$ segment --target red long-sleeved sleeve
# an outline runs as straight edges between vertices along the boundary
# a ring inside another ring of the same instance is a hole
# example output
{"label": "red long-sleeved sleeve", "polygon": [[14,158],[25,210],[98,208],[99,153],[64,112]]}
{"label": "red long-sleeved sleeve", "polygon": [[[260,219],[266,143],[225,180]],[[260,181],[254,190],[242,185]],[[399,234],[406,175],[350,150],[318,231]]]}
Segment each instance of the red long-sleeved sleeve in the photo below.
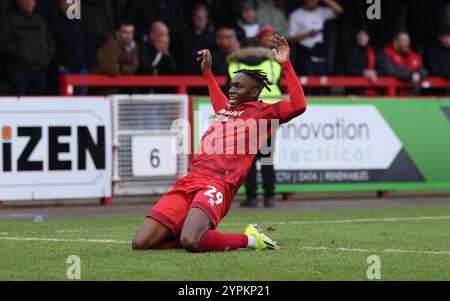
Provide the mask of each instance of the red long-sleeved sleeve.
{"label": "red long-sleeved sleeve", "polygon": [[228,99],[223,93],[214,77],[213,73],[209,70],[203,74],[204,78],[207,80],[208,88],[212,104],[215,112],[216,112],[226,104],[228,103]]}
{"label": "red long-sleeved sleeve", "polygon": [[302,87],[290,61],[288,61],[282,64],[286,79],[287,78],[290,97],[290,101],[282,101],[275,104],[281,123],[284,123],[300,115],[306,111],[307,104],[305,96]]}

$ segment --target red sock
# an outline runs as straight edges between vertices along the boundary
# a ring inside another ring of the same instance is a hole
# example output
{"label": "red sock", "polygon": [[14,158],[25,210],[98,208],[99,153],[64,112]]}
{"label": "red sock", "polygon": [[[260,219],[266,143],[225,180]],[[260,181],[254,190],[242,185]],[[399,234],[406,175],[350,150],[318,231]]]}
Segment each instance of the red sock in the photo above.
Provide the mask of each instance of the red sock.
{"label": "red sock", "polygon": [[209,230],[205,232],[197,246],[197,251],[200,252],[221,251],[225,251],[234,250],[240,248],[246,248],[248,244],[248,239],[247,235],[243,234],[235,234],[223,233],[213,230]]}
{"label": "red sock", "polygon": [[157,247],[157,249],[162,250],[173,249],[177,249],[181,248],[180,241],[181,240],[177,239],[176,240],[165,242],[161,244]]}

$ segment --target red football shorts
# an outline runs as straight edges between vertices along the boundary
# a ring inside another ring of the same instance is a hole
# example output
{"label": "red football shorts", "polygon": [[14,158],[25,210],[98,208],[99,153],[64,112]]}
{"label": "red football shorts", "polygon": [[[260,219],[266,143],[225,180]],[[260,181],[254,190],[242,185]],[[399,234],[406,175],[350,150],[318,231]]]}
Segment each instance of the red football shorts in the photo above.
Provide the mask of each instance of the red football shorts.
{"label": "red football shorts", "polygon": [[176,182],[174,187],[161,198],[149,212],[147,216],[156,220],[171,230],[175,238],[179,237],[190,208],[199,208],[208,215],[215,229],[228,212],[234,195],[231,185],[225,182],[194,172],[189,172],[185,177],[181,178]]}

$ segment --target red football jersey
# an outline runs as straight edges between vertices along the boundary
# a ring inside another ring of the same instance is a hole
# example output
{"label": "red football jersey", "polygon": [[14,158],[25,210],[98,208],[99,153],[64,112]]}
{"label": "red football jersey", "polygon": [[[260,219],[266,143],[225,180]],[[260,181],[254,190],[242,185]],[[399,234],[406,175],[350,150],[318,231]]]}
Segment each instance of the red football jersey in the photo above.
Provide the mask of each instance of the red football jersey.
{"label": "red football jersey", "polygon": [[189,171],[193,171],[210,176],[229,183],[237,190],[245,179],[257,152],[276,129],[276,125],[284,123],[302,114],[306,109],[306,100],[301,86],[290,62],[282,64],[288,83],[291,101],[283,101],[273,104],[267,104],[260,101],[256,102],[245,102],[231,109],[227,97],[223,94],[212,73],[208,72],[204,74],[207,81],[212,103],[216,114],[209,128],[203,136],[196,154],[189,166]]}

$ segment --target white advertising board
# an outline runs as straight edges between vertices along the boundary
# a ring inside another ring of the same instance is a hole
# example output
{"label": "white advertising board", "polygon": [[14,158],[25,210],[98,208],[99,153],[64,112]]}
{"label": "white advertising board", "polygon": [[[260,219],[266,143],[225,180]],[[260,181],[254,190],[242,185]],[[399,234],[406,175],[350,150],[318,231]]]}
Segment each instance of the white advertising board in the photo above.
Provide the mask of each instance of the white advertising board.
{"label": "white advertising board", "polygon": [[86,97],[80,98],[54,97],[48,98],[40,97],[30,98],[2,99],[0,103],[0,129],[2,133],[0,140],[0,201],[48,199],[87,198],[111,196],[112,170],[112,140],[111,103],[109,99],[102,97]]}

